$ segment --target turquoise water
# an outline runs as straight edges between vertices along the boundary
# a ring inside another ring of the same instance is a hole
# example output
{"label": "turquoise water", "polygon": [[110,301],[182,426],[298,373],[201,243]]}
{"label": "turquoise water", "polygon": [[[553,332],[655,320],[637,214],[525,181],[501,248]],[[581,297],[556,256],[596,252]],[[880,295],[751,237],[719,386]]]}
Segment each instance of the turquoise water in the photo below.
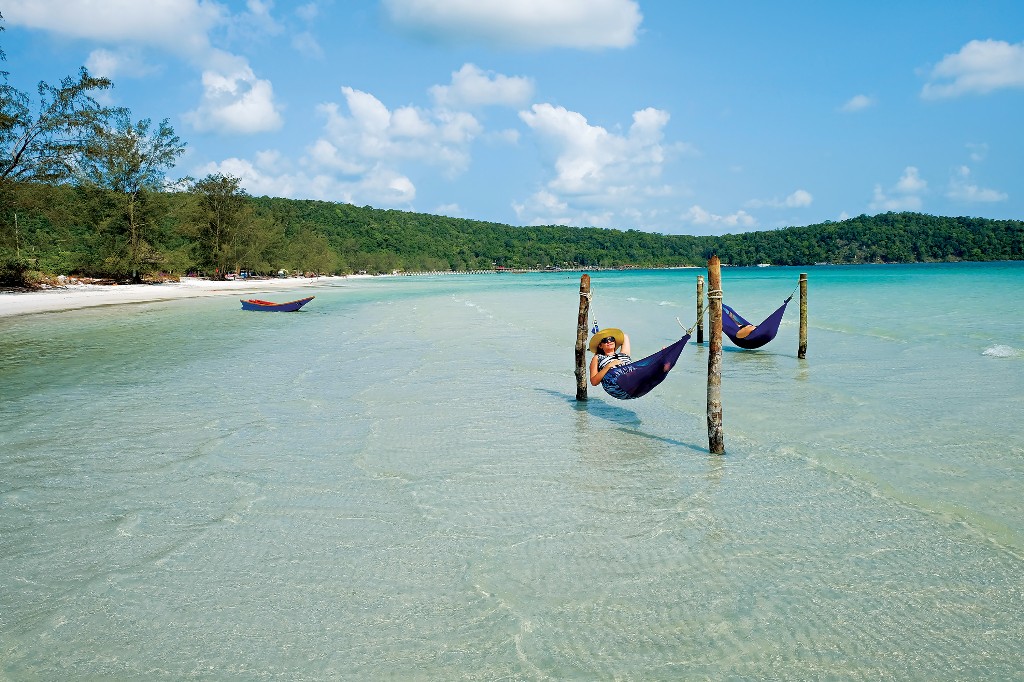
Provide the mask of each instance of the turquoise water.
{"label": "turquoise water", "polygon": [[[309,289],[317,298],[299,314],[245,314],[232,297],[118,306],[0,320],[0,679],[284,679],[635,679],[1021,679],[1024,668],[1024,263],[809,268],[809,341],[806,361],[796,359],[798,308],[792,303],[776,340],[758,352],[740,351],[725,342],[722,385],[726,455],[707,454],[706,346],[688,345],[668,380],[641,401],[617,402],[592,387],[587,403],[576,403],[573,364],[579,273],[380,278]],[[593,272],[594,313],[600,325],[626,328],[638,357],[669,343],[694,322],[696,270]],[[724,268],[725,300],[751,320],[766,317],[797,287],[797,268]]]}

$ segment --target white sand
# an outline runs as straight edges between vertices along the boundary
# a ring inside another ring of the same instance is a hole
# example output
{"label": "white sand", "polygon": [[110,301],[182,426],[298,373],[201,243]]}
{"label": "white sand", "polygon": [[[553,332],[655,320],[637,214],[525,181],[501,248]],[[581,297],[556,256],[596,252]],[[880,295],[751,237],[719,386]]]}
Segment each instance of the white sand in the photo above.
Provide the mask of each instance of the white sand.
{"label": "white sand", "polygon": [[[216,296],[236,296],[240,298],[249,298],[259,294],[325,285],[347,279],[343,277],[293,278],[252,279],[229,281],[216,281],[194,278],[182,278],[182,282],[174,283],[127,285],[100,285],[78,284],[65,287],[29,292],[0,292],[0,317],[6,316],[70,310],[95,306],[157,301],[185,298]],[[284,296],[281,301],[292,300]]]}

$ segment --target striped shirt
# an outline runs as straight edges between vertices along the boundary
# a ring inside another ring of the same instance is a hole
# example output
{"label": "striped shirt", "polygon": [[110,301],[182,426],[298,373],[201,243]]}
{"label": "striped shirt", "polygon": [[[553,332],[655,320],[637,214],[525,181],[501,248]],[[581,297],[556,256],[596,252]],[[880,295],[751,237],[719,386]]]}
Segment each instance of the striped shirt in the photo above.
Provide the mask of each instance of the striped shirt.
{"label": "striped shirt", "polygon": [[607,372],[601,382],[602,386],[608,394],[614,397],[622,399],[628,399],[632,397],[621,388],[617,383],[618,377],[624,373],[627,373],[632,369],[627,366],[633,362],[630,356],[624,353],[617,352],[610,355],[598,355],[598,370],[600,371],[613,360],[622,361]]}

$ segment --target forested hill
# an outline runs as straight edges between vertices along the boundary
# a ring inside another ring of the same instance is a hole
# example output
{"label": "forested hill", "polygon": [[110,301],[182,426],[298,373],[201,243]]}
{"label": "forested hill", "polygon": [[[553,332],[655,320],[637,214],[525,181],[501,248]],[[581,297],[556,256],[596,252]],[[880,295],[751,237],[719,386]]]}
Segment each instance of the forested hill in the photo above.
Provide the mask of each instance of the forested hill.
{"label": "forested hill", "polygon": [[0,281],[10,284],[35,273],[82,275],[123,279],[157,273],[180,274],[191,271],[216,276],[239,270],[254,272],[376,273],[562,267],[649,267],[703,265],[712,253],[730,265],[843,263],[1024,260],[1024,221],[890,213],[806,226],[719,236],[664,235],[640,231],[558,226],[526,227],[330,202],[249,196],[239,189],[237,178],[209,177],[186,191],[141,193],[127,209],[124,195],[93,187],[9,182],[0,186]]}
{"label": "forested hill", "polygon": [[967,260],[974,261],[1013,260],[1024,259],[1024,221],[958,217],[944,217],[915,213],[887,213],[874,216],[863,215],[844,221],[719,237],[714,240],[722,261],[737,265],[747,265],[764,262],[780,265],[805,265],[817,263],[899,263]]}
{"label": "forested hill", "polygon": [[639,231],[558,226],[524,227],[431,215],[323,202],[264,198],[255,199],[263,213],[276,215],[293,225],[305,225],[325,236],[335,251],[352,266],[376,260],[369,269],[460,270],[487,269],[494,267],[531,268],[552,266],[611,267],[631,266],[648,267],[704,264],[709,255],[717,253],[724,264],[739,265],[770,263],[778,265],[805,265],[821,263],[917,262],[963,260],[982,261],[1024,259],[1024,221],[941,217],[915,213],[889,213],[807,226],[720,236],[663,235]]}

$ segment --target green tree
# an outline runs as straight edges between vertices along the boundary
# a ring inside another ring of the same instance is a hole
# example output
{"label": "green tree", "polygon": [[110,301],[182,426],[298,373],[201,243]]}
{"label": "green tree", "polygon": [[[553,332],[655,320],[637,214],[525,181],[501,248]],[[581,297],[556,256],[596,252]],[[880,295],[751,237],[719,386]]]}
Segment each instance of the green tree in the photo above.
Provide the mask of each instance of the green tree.
{"label": "green tree", "polygon": [[31,100],[28,95],[6,83],[0,84],[0,180],[32,180],[46,182],[57,182],[72,178],[77,161],[88,146],[95,130],[105,125],[109,118],[121,110],[100,105],[94,98],[95,93],[113,87],[110,79],[93,77],[83,66],[77,78],[65,77],[57,87],[43,82],[38,83],[38,107],[33,114]]}
{"label": "green tree", "polygon": [[274,272],[281,268],[281,253],[286,242],[284,226],[269,217],[255,215],[251,205],[247,203],[243,210],[242,217],[228,246],[229,264],[237,272],[244,267],[253,272]]}
{"label": "green tree", "polygon": [[107,225],[115,236],[122,238],[123,244],[120,249],[123,262],[132,273],[134,279],[138,280],[140,268],[153,261],[153,248],[145,239],[146,226],[156,217],[146,211],[148,195],[167,189],[166,174],[184,151],[185,145],[174,132],[166,118],[154,129],[149,118],[133,123],[128,112],[122,109],[114,114],[111,126],[96,126],[89,146],[79,162],[78,178],[83,185],[111,192],[115,200],[112,214],[108,216]]}
{"label": "green tree", "polygon": [[199,263],[205,268],[223,277],[233,266],[237,266],[242,253],[250,251],[238,244],[245,222],[253,220],[247,193],[240,186],[240,178],[218,173],[209,175],[193,183],[189,190],[197,198],[198,210],[196,235],[199,251]]}
{"label": "green tree", "polygon": [[337,256],[324,236],[304,226],[296,235],[291,236],[288,242],[287,259],[292,269],[319,274],[334,272],[337,264]]}

